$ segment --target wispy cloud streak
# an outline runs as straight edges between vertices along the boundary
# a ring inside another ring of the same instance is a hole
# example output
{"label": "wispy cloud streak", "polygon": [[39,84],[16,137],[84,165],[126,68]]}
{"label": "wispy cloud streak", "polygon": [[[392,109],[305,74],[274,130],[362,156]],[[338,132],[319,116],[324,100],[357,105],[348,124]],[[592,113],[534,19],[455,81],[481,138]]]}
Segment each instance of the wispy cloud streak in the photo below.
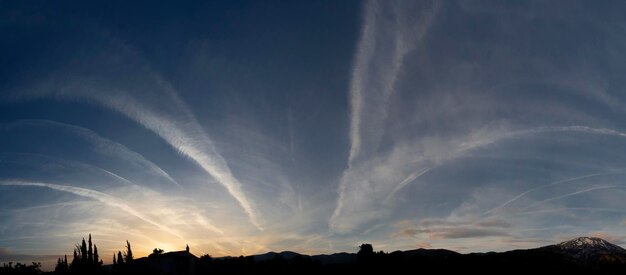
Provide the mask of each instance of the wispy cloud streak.
{"label": "wispy cloud streak", "polygon": [[535,202],[520,210],[521,211],[523,212],[528,210],[539,205],[544,204],[548,202],[558,200],[569,197],[574,196],[581,194],[586,193],[597,190],[607,189],[620,188],[624,188],[619,186],[614,185],[610,185],[608,186],[596,186],[582,190],[577,191],[557,196]]}
{"label": "wispy cloud streak", "polygon": [[351,109],[350,134],[351,144],[348,163],[350,165],[363,154],[363,150],[375,151],[379,144],[383,134],[384,123],[387,117],[388,100],[399,77],[405,56],[417,47],[421,39],[427,32],[438,8],[438,3],[434,1],[426,1],[424,6],[402,1],[368,1],[365,5],[363,16],[363,25],[352,71],[352,78],[350,86],[350,105]]}
{"label": "wispy cloud streak", "polygon": [[[331,227],[335,227],[339,232],[346,232],[352,230],[356,225],[379,218],[385,211],[384,206],[373,202],[371,198],[383,198],[386,202],[400,189],[409,184],[429,170],[425,168],[408,173],[406,177],[398,179],[400,184],[392,185],[392,180],[405,174],[407,163],[420,163],[429,165],[431,169],[447,162],[465,155],[475,150],[495,143],[504,140],[550,133],[570,132],[594,135],[612,136],[620,138],[626,138],[626,133],[612,129],[576,125],[572,126],[551,126],[509,131],[500,130],[486,131],[476,131],[461,140],[448,142],[444,149],[431,153],[408,157],[399,152],[406,150],[416,150],[416,148],[398,148],[386,159],[373,159],[361,166],[352,167],[345,171],[339,190],[340,194],[337,207],[330,221]],[[507,203],[503,207],[526,195],[522,193]],[[341,215],[348,210],[349,215]],[[369,209],[364,212],[358,208]],[[350,209],[346,210],[346,205],[350,205]]]}
{"label": "wispy cloud streak", "polygon": [[161,224],[156,222],[142,214],[121,200],[102,192],[97,191],[85,188],[48,183],[39,182],[17,181],[0,181],[0,185],[9,186],[27,186],[42,187],[70,193],[80,196],[97,200],[109,206],[118,208],[135,217],[156,227],[180,239],[184,239],[182,236],[173,230]]}
{"label": "wispy cloud streak", "polygon": [[0,124],[0,130],[3,126],[6,129],[14,129],[22,127],[48,127],[69,132],[76,136],[81,138],[92,145],[92,149],[103,155],[111,156],[129,161],[139,166],[143,170],[163,178],[180,189],[184,188],[181,185],[159,166],[147,159],[142,155],[119,143],[103,137],[97,133],[89,129],[74,125],[48,120],[25,119],[5,124]]}
{"label": "wispy cloud streak", "polygon": [[532,188],[517,195],[511,199],[500,205],[489,210],[484,212],[483,215],[487,215],[491,213],[495,212],[513,203],[523,197],[535,191],[543,189],[552,186],[561,184],[580,180],[594,177],[598,176],[614,174],[612,173],[598,173],[594,174],[590,174],[571,178],[553,182],[548,184]]}
{"label": "wispy cloud streak", "polygon": [[439,4],[435,1],[418,2],[394,1],[369,1],[364,5],[363,18],[363,24],[354,61],[349,94],[350,98],[350,149],[348,159],[348,168],[339,184],[337,206],[330,220],[331,227],[336,228],[337,221],[342,213],[347,194],[351,188],[347,185],[361,185],[363,182],[354,182],[350,175],[355,165],[368,159],[378,151],[384,132],[384,128],[388,113],[389,99],[395,88],[396,82],[400,76],[405,56],[416,48],[429,29],[438,9]]}
{"label": "wispy cloud streak", "polygon": [[426,168],[412,173],[403,180],[391,191],[386,199],[386,201],[388,201],[393,198],[394,195],[403,188],[418,178],[426,173],[430,170],[430,168]]}
{"label": "wispy cloud streak", "polygon": [[182,100],[168,87],[168,96],[173,100],[174,106],[185,114],[183,118],[179,120],[147,108],[142,108],[142,104],[128,98],[121,97],[117,98],[110,97],[100,94],[92,94],[96,98],[106,106],[118,111],[153,131],[184,155],[195,161],[198,165],[225,187],[230,194],[235,198],[250,218],[251,223],[262,230],[261,223],[252,203],[243,192],[242,185],[232,174],[225,160],[217,151],[212,141],[204,132]]}
{"label": "wispy cloud streak", "polygon": [[[135,121],[158,135],[179,152],[193,161],[207,173],[217,180],[239,204],[247,215],[251,223],[257,228],[262,230],[261,219],[259,213],[251,200],[245,194],[241,183],[232,173],[226,161],[218,151],[213,142],[185,103],[179,96],[175,88],[141,61],[140,55],[122,42],[118,41],[111,46],[119,50],[113,53],[109,52],[105,49],[98,54],[103,55],[89,58],[100,61],[102,66],[111,66],[112,75],[100,73],[96,76],[73,71],[81,68],[68,68],[69,72],[57,72],[61,74],[69,74],[73,77],[57,77],[53,74],[49,81],[34,89],[26,91],[21,91],[17,94],[17,98],[27,98],[53,96],[62,99],[79,99],[97,103],[120,113]],[[125,59],[134,60],[143,66],[138,66],[132,71],[127,68],[120,68],[118,64],[112,63],[107,59]]]}

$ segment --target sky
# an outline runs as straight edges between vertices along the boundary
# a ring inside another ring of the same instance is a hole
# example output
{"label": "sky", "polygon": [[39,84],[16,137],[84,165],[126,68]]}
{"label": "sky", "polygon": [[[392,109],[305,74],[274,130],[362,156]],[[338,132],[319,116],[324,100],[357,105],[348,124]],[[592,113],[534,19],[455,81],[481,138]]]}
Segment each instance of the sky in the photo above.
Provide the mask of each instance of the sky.
{"label": "sky", "polygon": [[359,243],[372,243],[376,250],[392,251],[420,248],[445,248],[461,252],[500,251],[545,245],[582,235],[599,237],[626,246],[626,32],[626,4],[621,1],[320,1],[162,1],[26,1],[4,2],[0,8],[0,158],[0,261],[40,261],[49,267],[60,255],[72,253],[73,245],[91,233],[105,263],[129,240],[137,257],[149,254],[153,249],[182,250],[187,243],[194,255],[233,256],[287,250],[310,254],[357,251]]}

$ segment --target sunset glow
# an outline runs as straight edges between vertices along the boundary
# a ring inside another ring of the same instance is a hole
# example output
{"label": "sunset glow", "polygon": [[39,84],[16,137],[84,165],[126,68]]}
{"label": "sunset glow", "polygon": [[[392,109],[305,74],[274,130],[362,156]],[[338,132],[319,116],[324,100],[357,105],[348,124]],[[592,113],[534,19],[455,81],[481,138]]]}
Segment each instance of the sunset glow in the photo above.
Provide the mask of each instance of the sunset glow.
{"label": "sunset glow", "polygon": [[129,239],[138,257],[149,255],[155,247],[168,251],[184,250],[187,244],[194,255],[235,256],[287,250],[310,254],[356,251],[361,243],[372,243],[378,251],[443,247],[460,252],[502,250],[533,247],[582,236],[598,236],[619,245],[626,245],[626,124],[623,120],[626,109],[626,19],[622,3],[535,1],[514,2],[504,1],[219,1],[178,3],[16,1],[0,7],[3,56],[0,61],[0,261],[40,261],[49,267],[60,255],[71,254],[75,244],[91,232],[106,265]]}

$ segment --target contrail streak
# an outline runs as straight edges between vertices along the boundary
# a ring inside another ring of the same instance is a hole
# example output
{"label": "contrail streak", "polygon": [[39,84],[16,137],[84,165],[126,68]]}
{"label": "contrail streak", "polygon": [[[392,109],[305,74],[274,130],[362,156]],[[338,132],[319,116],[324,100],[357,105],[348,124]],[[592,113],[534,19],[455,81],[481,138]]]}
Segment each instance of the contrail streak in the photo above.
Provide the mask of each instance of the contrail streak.
{"label": "contrail streak", "polygon": [[[27,153],[6,153],[0,152],[0,162],[4,162],[31,165],[41,165],[32,160],[34,159],[20,160],[4,159],[4,156],[13,157],[35,157],[66,166],[75,166],[81,169],[85,169],[101,173],[107,177],[111,177],[118,181],[123,183],[138,193],[135,194],[140,194],[147,197],[152,201],[163,198],[161,194],[149,188],[141,186],[111,171],[99,167],[84,163],[55,158],[46,155]],[[180,212],[189,213],[193,213],[195,220],[202,226],[207,229],[220,234],[224,233],[223,231],[212,225],[197,213],[197,209],[193,210],[180,210]],[[177,209],[175,205],[170,205],[171,209]],[[169,202],[159,202],[165,204]]]}
{"label": "contrail streak", "polygon": [[535,202],[524,208],[519,211],[525,211],[535,206],[543,204],[547,202],[561,199],[593,191],[597,190],[608,189],[618,188],[622,188],[624,187],[613,185],[611,186],[598,186],[566,194],[550,198],[536,202]]}
{"label": "contrail streak", "polygon": [[0,185],[9,186],[30,186],[50,188],[51,189],[71,193],[83,197],[94,199],[110,206],[118,208],[135,217],[181,239],[184,238],[173,230],[146,217],[138,211],[120,200],[107,194],[97,191],[85,188],[63,185],[39,182],[15,181],[0,181]]}
{"label": "contrail streak", "polygon": [[[338,187],[338,196],[337,205],[330,220],[331,228],[335,224],[344,207],[348,185],[361,183],[347,181],[346,176],[357,160],[365,160],[377,151],[384,133],[384,125],[387,118],[389,101],[400,75],[406,55],[415,49],[428,31],[433,20],[438,11],[439,5],[438,1],[426,2],[377,1],[369,1],[364,4],[362,28],[354,59],[349,90],[350,103],[350,149],[348,159],[348,168],[344,173]],[[366,147],[368,152],[363,152]]]}
{"label": "contrail streak", "polygon": [[540,210],[530,211],[529,211],[512,214],[512,216],[531,215],[545,213],[553,212],[570,211],[590,211],[605,212],[622,213],[626,213],[626,210],[620,209],[603,208],[583,207],[567,207],[563,208],[543,209]]}
{"label": "contrail streak", "polygon": [[3,155],[4,156],[16,158],[21,157],[34,157],[47,160],[51,162],[58,163],[64,165],[70,166],[74,166],[78,168],[90,170],[99,172],[116,179],[128,185],[132,186],[136,188],[143,188],[138,185],[123,177],[115,173],[100,167],[85,163],[56,158],[51,156],[41,154],[27,153],[18,153],[0,152],[0,161],[17,164],[34,166],[39,165],[32,158],[27,160],[4,159]]}
{"label": "contrail streak", "polygon": [[550,126],[519,130],[495,134],[488,138],[476,140],[471,142],[462,143],[458,151],[464,151],[488,145],[502,139],[510,138],[532,134],[536,134],[554,132],[577,132],[589,134],[606,135],[626,138],[626,133],[606,128],[596,128],[578,125],[572,126]]}
{"label": "contrail streak", "polygon": [[[579,132],[591,134],[609,135],[626,138],[626,133],[617,131],[612,129],[602,128],[595,128],[577,125],[577,126],[545,127],[541,127],[532,129],[515,131],[506,133],[495,139],[490,141],[467,144],[462,149],[463,151],[481,147],[501,139],[511,138],[517,136],[537,133],[554,132],[566,131]],[[548,187],[565,183],[593,177],[621,173],[623,172],[610,172],[608,173],[598,173],[585,175],[553,182],[545,185],[533,188],[519,194],[508,201],[483,213],[483,215],[487,215],[498,210],[503,208],[530,193]],[[406,185],[430,170],[428,167],[427,169],[411,174],[402,182],[401,182],[387,198],[387,200],[395,193]]]}
{"label": "contrail streak", "polygon": [[367,62],[372,56],[375,48],[371,45],[375,43],[374,33],[375,31],[375,22],[376,2],[369,1],[365,4],[364,21],[360,40],[358,43],[354,67],[352,73],[352,79],[350,89],[350,94],[351,120],[350,129],[351,145],[348,164],[350,165],[359,152],[361,145],[361,114],[363,111],[363,100],[364,80],[368,65]]}
{"label": "contrail streak", "polygon": [[[450,160],[454,159],[474,149],[484,147],[502,140],[530,135],[555,132],[576,132],[585,134],[613,136],[620,138],[626,138],[626,133],[611,129],[603,128],[596,128],[578,125],[572,126],[550,126],[496,133],[468,139],[468,141],[460,143],[448,153],[441,156],[430,156],[438,160],[435,166],[431,166],[430,170]],[[348,183],[342,182],[339,187],[339,198],[335,210],[331,219],[331,228],[338,218],[346,204],[345,203]],[[501,205],[493,209],[487,211],[482,215],[492,214],[497,210],[502,208],[512,203],[526,195],[544,186],[529,190],[520,194]],[[573,179],[565,180],[561,182],[550,183],[553,185],[594,176],[604,175],[602,174],[592,174]],[[430,157],[424,156],[418,156],[419,161],[428,161]],[[391,193],[387,193],[384,198],[388,198]],[[349,169],[344,172],[344,178]],[[399,187],[397,185],[392,191]],[[609,175],[614,173],[605,173]],[[412,176],[409,175],[408,180]]]}
{"label": "contrail streak", "polygon": [[[261,222],[253,203],[247,197],[243,191],[241,183],[233,175],[226,161],[216,149],[212,141],[197,121],[194,115],[178,95],[174,88],[146,65],[129,72],[133,77],[113,72],[112,79],[123,79],[118,83],[114,83],[105,75],[81,77],[81,73],[76,73],[75,77],[63,82],[51,81],[51,87],[44,86],[42,89],[25,94],[25,98],[52,95],[62,99],[80,99],[96,103],[120,113],[124,115],[158,135],[181,154],[192,160],[224,187],[243,209],[252,224],[262,231]],[[133,50],[123,43],[113,43],[116,48],[115,57],[133,59],[142,64],[141,60]],[[131,95],[130,90],[144,96],[141,101]],[[118,72],[127,69],[113,66],[112,71]]]}
{"label": "contrail streak", "polygon": [[157,165],[147,159],[142,155],[121,144],[105,138],[101,136],[97,133],[89,129],[77,126],[49,120],[26,119],[2,125],[3,127],[7,127],[34,126],[42,127],[41,126],[57,128],[72,132],[86,141],[93,145],[95,151],[104,155],[115,155],[124,159],[130,160],[146,168],[151,172],[166,179],[171,183],[180,189],[184,188],[166,172]]}
{"label": "contrail streak", "polygon": [[590,174],[572,178],[562,180],[554,182],[544,185],[533,188],[519,194],[508,201],[483,213],[483,215],[486,215],[505,207],[510,204],[516,201],[526,195],[537,190],[538,190],[552,186],[557,185],[582,179],[588,178],[605,175],[616,174],[614,173],[597,173],[595,174]]}
{"label": "contrail streak", "polygon": [[[361,154],[362,146],[366,146],[373,150],[377,147],[383,134],[381,129],[387,117],[387,111],[389,98],[393,92],[404,62],[405,56],[416,48],[427,32],[437,12],[439,5],[436,1],[430,2],[424,7],[393,1],[368,1],[365,5],[363,16],[363,25],[357,47],[349,92],[351,113],[350,134],[351,144],[348,161],[349,167]],[[387,11],[393,15],[395,20],[389,20],[386,16]],[[417,22],[410,22],[414,17],[418,18]],[[364,116],[368,124],[364,125]]]}
{"label": "contrail streak", "polygon": [[204,132],[189,110],[179,97],[170,89],[166,89],[175,106],[185,114],[185,119],[181,121],[176,120],[150,110],[144,107],[140,104],[128,98],[116,97],[118,98],[97,94],[93,95],[96,99],[106,106],[111,108],[129,117],[157,134],[182,154],[188,157],[194,161],[204,170],[218,181],[238,202],[249,217],[251,223],[259,229],[262,230],[260,223],[255,210],[252,204],[247,198],[242,189],[241,184],[232,174],[226,162],[223,158],[217,151],[212,141]]}
{"label": "contrail streak", "polygon": [[398,184],[387,197],[384,201],[389,201],[393,196],[396,193],[407,185],[409,184],[429,171],[430,171],[430,168],[426,168],[421,170],[420,170],[410,174],[410,175]]}

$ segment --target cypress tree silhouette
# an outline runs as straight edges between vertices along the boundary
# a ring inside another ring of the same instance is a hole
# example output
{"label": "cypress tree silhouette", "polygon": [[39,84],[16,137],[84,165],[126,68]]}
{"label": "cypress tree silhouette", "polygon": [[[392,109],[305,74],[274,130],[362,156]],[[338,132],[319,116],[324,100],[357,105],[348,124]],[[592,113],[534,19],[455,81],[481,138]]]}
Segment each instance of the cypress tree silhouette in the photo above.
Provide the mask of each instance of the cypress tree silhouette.
{"label": "cypress tree silhouette", "polygon": [[68,272],[69,271],[69,267],[67,261],[67,255],[65,255],[64,258],[58,258],[58,260],[57,264],[55,268],[55,273],[60,274],[64,274]]}
{"label": "cypress tree silhouette", "polygon": [[133,256],[131,246],[128,240],[126,241],[127,245],[126,244],[127,251],[125,253],[125,262],[128,263],[132,262],[133,258]]}
{"label": "cypress tree silhouette", "polygon": [[113,265],[114,267],[117,266],[116,254],[114,252],[113,254]]}
{"label": "cypress tree silhouette", "polygon": [[59,259],[60,267],[59,271],[66,270],[71,273],[78,274],[99,274],[103,272],[102,267],[103,262],[100,259],[98,253],[96,244],[92,240],[91,234],[89,234],[87,243],[83,237],[81,243],[75,245],[75,248],[73,252],[73,259],[71,265],[68,265],[67,260],[67,255],[65,255],[63,259]]}
{"label": "cypress tree silhouette", "polygon": [[89,266],[93,266],[94,262],[94,258],[93,254],[92,243],[91,234],[89,234],[88,243],[87,260],[86,265]]}
{"label": "cypress tree silhouette", "polygon": [[93,261],[93,265],[96,267],[100,266],[102,265],[102,261],[99,258],[97,247],[94,243]]}
{"label": "cypress tree silhouette", "polygon": [[55,268],[55,272],[60,273],[64,272],[63,271],[62,269],[63,265],[61,259],[62,258],[58,258],[57,264]]}
{"label": "cypress tree silhouette", "polygon": [[80,251],[81,260],[80,264],[84,266],[87,261],[87,246],[85,241],[83,237]]}
{"label": "cypress tree silhouette", "polygon": [[120,251],[118,251],[117,263],[118,265],[119,266],[124,264],[123,255],[122,257],[122,252]]}
{"label": "cypress tree silhouette", "polygon": [[76,268],[78,268],[78,266],[80,262],[79,256],[78,255],[77,250],[75,247],[73,254],[73,258],[71,266],[73,269]]}

